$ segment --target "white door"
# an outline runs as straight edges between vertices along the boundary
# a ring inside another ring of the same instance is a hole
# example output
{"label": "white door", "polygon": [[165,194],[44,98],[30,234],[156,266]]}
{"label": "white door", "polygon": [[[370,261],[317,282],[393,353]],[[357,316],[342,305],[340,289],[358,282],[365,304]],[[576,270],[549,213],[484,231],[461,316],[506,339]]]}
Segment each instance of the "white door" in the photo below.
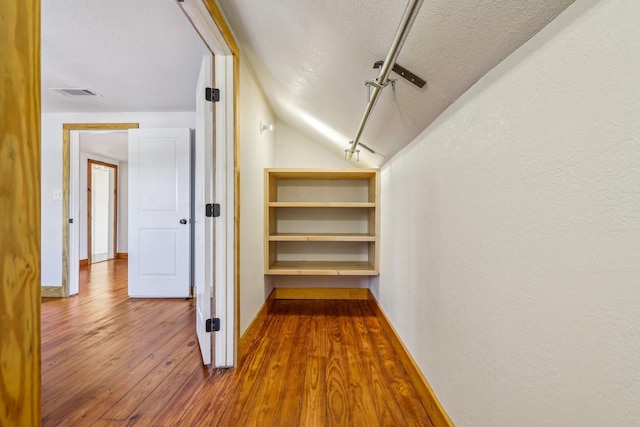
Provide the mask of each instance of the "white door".
{"label": "white door", "polygon": [[196,90],[196,119],[194,169],[194,278],[194,292],[196,300],[196,331],[204,364],[212,364],[212,345],[211,332],[207,332],[206,321],[212,317],[212,295],[214,263],[213,250],[215,218],[205,216],[206,203],[213,203],[213,169],[214,165],[213,148],[213,103],[205,100],[205,89],[212,86],[212,55],[204,55]]}
{"label": "white door", "polygon": [[134,297],[189,297],[191,271],[190,254],[191,229],[190,225],[191,211],[190,182],[190,129],[133,129],[129,131],[129,230],[128,234],[129,282],[129,296]]}

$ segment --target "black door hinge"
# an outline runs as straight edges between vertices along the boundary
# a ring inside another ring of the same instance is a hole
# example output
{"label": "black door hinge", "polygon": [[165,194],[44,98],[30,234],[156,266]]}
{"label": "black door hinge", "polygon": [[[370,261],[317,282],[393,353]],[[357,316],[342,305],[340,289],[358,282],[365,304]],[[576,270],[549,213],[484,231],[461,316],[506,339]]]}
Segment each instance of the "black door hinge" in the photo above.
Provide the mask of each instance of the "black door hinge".
{"label": "black door hinge", "polygon": [[220,90],[216,88],[206,88],[205,95],[206,100],[212,102],[218,102],[220,99]]}
{"label": "black door hinge", "polygon": [[220,215],[220,204],[212,203],[214,204],[208,203],[210,204],[206,204],[205,216],[208,217],[219,217]]}
{"label": "black door hinge", "polygon": [[220,331],[220,320],[221,319],[217,318],[206,319],[206,332],[215,332]]}

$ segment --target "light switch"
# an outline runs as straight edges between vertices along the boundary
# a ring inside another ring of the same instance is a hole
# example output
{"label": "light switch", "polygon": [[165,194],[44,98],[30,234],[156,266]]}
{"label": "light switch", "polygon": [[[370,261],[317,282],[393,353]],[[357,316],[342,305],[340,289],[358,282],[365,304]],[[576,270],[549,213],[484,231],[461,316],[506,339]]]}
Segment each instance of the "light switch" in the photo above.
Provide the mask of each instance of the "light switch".
{"label": "light switch", "polygon": [[60,189],[55,189],[53,190],[53,194],[52,196],[53,200],[62,200],[63,196],[62,195],[62,190]]}

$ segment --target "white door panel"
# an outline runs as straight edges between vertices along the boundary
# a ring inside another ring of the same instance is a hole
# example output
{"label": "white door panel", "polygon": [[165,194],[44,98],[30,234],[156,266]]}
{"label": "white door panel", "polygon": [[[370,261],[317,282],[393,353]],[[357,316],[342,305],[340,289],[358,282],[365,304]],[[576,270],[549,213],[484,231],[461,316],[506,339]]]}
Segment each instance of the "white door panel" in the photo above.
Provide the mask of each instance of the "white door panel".
{"label": "white door panel", "polygon": [[212,363],[212,340],[211,333],[206,331],[206,321],[213,317],[212,308],[212,295],[214,262],[213,257],[214,227],[215,218],[205,217],[205,204],[213,202],[213,170],[214,166],[213,149],[213,103],[205,101],[205,87],[212,87],[212,55],[206,55],[203,59],[196,92],[196,121],[195,144],[194,185],[195,209],[194,216],[194,290],[196,301],[196,331],[202,355],[203,363],[207,365]]}
{"label": "white door panel", "polygon": [[129,132],[129,295],[133,297],[188,297],[190,282],[190,220],[191,216],[190,195],[190,129],[133,129]]}
{"label": "white door panel", "polygon": [[[213,223],[211,231],[207,231],[202,235],[211,236],[213,243],[213,258],[206,257],[209,261],[204,263],[202,267],[213,269],[205,274],[211,274],[215,281],[205,281],[213,286],[215,317],[221,318],[221,330],[209,338],[215,341],[213,366],[218,367],[230,367],[235,365],[236,334],[235,289],[235,224],[237,220],[235,207],[235,138],[234,131],[235,125],[234,102],[234,55],[213,20],[206,4],[203,0],[186,0],[178,3],[215,56],[215,82],[212,86],[220,89],[220,99],[215,106],[214,147],[213,145],[214,179],[205,181],[214,183],[213,198],[205,203],[221,203],[221,216],[213,220],[206,218]],[[197,91],[197,99],[201,99],[202,93]]]}
{"label": "white door panel", "polygon": [[221,205],[221,215],[216,221],[215,257],[216,263],[215,278],[215,307],[216,317],[221,318],[221,331],[215,334],[215,367],[229,367],[235,365],[236,332],[235,321],[236,317],[235,308],[235,220],[235,185],[234,166],[235,162],[234,143],[234,124],[233,77],[234,73],[233,56],[217,55],[215,59],[215,84],[220,90],[220,100],[217,104],[215,118],[215,198]]}

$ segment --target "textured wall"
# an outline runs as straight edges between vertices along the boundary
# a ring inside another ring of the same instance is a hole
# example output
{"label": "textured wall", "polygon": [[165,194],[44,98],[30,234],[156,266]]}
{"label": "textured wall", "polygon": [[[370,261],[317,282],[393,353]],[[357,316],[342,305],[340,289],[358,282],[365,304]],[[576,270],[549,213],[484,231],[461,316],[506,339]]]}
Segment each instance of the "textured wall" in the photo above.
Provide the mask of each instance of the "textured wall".
{"label": "textured wall", "polygon": [[271,289],[268,280],[265,284],[263,261],[264,212],[263,208],[264,198],[264,188],[263,179],[264,169],[273,165],[275,151],[275,132],[260,132],[260,122],[273,124],[275,119],[250,67],[243,61],[240,65],[240,115],[239,119],[240,131],[240,274],[240,333],[244,332],[262,306]]}
{"label": "textured wall", "polygon": [[575,3],[530,41],[482,79],[415,140],[384,167],[382,179],[382,275],[374,291],[454,422],[460,426],[565,426],[640,425],[640,83],[640,3],[635,0],[586,0]]}

